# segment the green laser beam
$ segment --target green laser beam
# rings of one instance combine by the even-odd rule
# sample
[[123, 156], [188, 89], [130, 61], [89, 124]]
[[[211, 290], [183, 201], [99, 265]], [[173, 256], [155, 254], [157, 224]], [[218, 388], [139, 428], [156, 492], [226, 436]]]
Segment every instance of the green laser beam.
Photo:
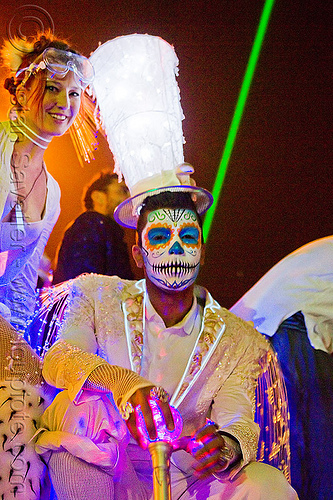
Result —
[[241, 87], [230, 127], [215, 181], [212, 192], [214, 198], [214, 202], [204, 218], [203, 230], [205, 241], [207, 241], [211, 228], [213, 219], [219, 199], [220, 194], [230, 158], [246, 102], [256, 66], [262, 45], [274, 3], [275, 0], [266, 0], [263, 9], [256, 34], [249, 58]]

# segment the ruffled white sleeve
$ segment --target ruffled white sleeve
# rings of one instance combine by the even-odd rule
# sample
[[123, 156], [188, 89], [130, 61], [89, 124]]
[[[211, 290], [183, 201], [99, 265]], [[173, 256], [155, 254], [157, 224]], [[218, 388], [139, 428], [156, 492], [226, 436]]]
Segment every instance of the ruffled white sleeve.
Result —
[[[95, 315], [93, 290], [97, 288], [98, 283], [83, 276], [73, 281], [70, 292], [68, 308], [64, 323], [62, 327], [59, 341], [55, 343], [47, 353], [44, 360], [43, 374], [46, 381], [50, 384], [62, 389], [67, 389], [71, 400], [76, 400], [80, 395], [84, 385], [96, 368], [103, 365], [105, 370], [94, 373], [93, 380], [96, 390], [112, 392], [115, 401], [118, 407], [126, 402], [137, 389], [154, 385], [127, 368], [109, 364], [106, 360], [97, 354], [99, 346], [95, 334], [95, 325], [94, 321]], [[96, 373], [101, 373], [100, 378], [96, 377]]]

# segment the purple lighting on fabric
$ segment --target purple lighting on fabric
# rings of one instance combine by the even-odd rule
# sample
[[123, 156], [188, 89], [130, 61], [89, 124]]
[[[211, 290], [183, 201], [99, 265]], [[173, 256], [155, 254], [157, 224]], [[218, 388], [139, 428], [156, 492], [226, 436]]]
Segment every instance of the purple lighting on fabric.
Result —
[[154, 442], [163, 441], [171, 444], [180, 437], [182, 430], [182, 419], [178, 410], [171, 406], [171, 410], [174, 421], [175, 427], [173, 431], [167, 429], [163, 416], [157, 402], [153, 400], [149, 400], [149, 404], [152, 410], [153, 418], [156, 429], [157, 436], [155, 440], [150, 439], [145, 423], [140, 404], [135, 409], [137, 421], [137, 425], [141, 438], [141, 445], [144, 449], [148, 448], [149, 444]]

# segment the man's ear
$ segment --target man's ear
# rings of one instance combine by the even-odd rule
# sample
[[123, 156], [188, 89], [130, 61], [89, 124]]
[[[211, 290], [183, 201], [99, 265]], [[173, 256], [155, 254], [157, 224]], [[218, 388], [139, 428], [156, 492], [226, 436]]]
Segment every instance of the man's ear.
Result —
[[204, 244], [203, 243], [201, 249], [200, 266], [203, 266], [204, 264], [205, 259], [205, 255], [206, 245]]
[[93, 202], [94, 208], [97, 211], [101, 211], [102, 214], [103, 212], [103, 210], [106, 204], [106, 195], [104, 192], [96, 190], [93, 190], [91, 194], [91, 198]]
[[136, 244], [132, 246], [132, 255], [137, 267], [139, 268], [143, 268], [144, 266], [144, 262], [141, 249], [139, 246], [139, 245]]

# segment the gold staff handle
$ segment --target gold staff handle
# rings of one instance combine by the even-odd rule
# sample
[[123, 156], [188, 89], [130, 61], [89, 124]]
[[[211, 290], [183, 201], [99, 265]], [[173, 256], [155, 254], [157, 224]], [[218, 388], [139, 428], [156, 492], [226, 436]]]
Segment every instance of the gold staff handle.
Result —
[[158, 441], [149, 443], [149, 451], [151, 455], [153, 468], [153, 480], [154, 500], [171, 500], [170, 470], [170, 457], [173, 450], [171, 444], [164, 441]]

